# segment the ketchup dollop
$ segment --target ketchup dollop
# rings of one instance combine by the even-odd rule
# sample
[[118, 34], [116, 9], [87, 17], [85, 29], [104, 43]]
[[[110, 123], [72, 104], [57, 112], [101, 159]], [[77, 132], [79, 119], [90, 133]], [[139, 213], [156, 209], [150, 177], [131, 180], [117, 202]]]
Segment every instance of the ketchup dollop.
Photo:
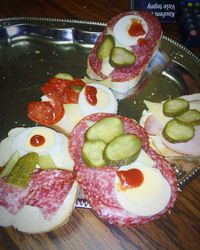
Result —
[[132, 22], [132, 23], [128, 31], [129, 35], [132, 36], [137, 36], [144, 35], [146, 33], [144, 29], [142, 23], [141, 25], [141, 21], [137, 19], [133, 19]]
[[42, 146], [45, 142], [45, 137], [41, 135], [35, 135], [31, 137], [30, 142], [31, 145], [37, 147], [38, 146]]
[[93, 86], [89, 86], [89, 85], [85, 87], [85, 92], [86, 100], [87, 100], [89, 104], [94, 105], [98, 104], [97, 103], [97, 89]]
[[146, 39], [140, 38], [137, 40], [137, 44], [140, 46], [143, 46], [148, 44], [148, 41]]
[[122, 189], [126, 189], [138, 187], [143, 183], [144, 179], [143, 173], [138, 169], [134, 168], [133, 169], [127, 170], [119, 170], [117, 173], [119, 179], [122, 187], [124, 188]]
[[0, 166], [0, 174], [4, 169], [4, 167]]

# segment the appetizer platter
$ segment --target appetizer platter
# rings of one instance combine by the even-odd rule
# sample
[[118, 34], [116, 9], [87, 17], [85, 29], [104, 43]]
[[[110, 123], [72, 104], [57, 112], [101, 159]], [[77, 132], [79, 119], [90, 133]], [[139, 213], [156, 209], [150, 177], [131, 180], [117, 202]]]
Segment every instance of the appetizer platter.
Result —
[[[150, 13], [136, 11], [123, 13], [112, 18], [107, 24], [85, 21], [37, 18], [13, 18], [1, 20], [0, 34], [1, 70], [1, 118], [2, 122], [0, 151], [1, 179], [1, 193], [0, 208], [5, 217], [0, 217], [1, 226], [13, 226], [21, 231], [29, 233], [48, 232], [67, 222], [75, 206], [93, 209], [97, 216], [108, 223], [123, 226], [131, 226], [143, 224], [159, 218], [173, 208], [179, 187], [179, 191], [200, 172], [200, 155], [197, 145], [199, 141], [200, 107], [200, 60], [182, 45], [163, 35], [159, 21]], [[35, 221], [22, 220], [30, 214], [34, 214]]]

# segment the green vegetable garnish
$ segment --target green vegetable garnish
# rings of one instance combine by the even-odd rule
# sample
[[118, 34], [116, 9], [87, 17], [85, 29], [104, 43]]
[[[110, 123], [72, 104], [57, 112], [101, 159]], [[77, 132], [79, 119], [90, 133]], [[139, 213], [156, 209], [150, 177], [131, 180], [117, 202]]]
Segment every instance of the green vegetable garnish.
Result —
[[25, 155], [19, 159], [12, 170], [8, 176], [6, 180], [6, 183], [19, 187], [26, 189], [29, 183], [31, 175], [35, 169], [35, 167], [38, 162], [39, 156], [37, 153], [33, 152], [32, 152]]

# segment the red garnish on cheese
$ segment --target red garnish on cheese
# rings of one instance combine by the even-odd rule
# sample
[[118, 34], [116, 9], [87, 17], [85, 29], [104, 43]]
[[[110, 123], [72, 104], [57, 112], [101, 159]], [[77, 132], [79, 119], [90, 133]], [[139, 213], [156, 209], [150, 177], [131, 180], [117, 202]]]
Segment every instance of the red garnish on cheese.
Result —
[[146, 33], [144, 29], [142, 23], [141, 25], [141, 21], [137, 19], [133, 19], [132, 22], [132, 23], [128, 31], [129, 35], [132, 36], [137, 36], [144, 35]]
[[138, 169], [132, 168], [134, 169], [126, 170], [119, 170], [117, 173], [117, 175], [120, 181], [121, 187], [122, 190], [126, 190], [126, 189], [138, 187], [143, 183], [144, 179], [143, 173]]
[[45, 137], [41, 135], [35, 135], [31, 137], [30, 142], [31, 145], [36, 147], [41, 146], [45, 143]]
[[137, 44], [140, 46], [143, 46], [148, 44], [148, 41], [146, 39], [140, 38], [137, 40]]
[[0, 174], [4, 169], [4, 167], [0, 166]]
[[86, 100], [87, 100], [89, 104], [94, 105], [98, 104], [97, 103], [97, 89], [95, 87], [91, 86], [89, 86], [89, 85], [85, 87], [85, 92]]

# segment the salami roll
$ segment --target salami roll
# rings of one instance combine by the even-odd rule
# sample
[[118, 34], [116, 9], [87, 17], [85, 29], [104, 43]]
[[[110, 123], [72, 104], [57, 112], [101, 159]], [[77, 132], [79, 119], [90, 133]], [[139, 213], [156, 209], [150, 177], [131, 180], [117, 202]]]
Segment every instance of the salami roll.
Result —
[[[129, 12], [121, 13], [111, 19], [107, 24], [106, 28], [99, 36], [94, 47], [89, 55], [88, 60], [87, 73], [90, 79], [99, 80], [111, 78], [111, 88], [119, 92], [124, 93], [136, 85], [142, 76], [142, 74], [157, 51], [159, 47], [162, 34], [161, 24], [157, 18], [152, 13], [141, 11], [133, 11]], [[112, 49], [110, 54], [104, 57], [98, 56], [98, 51], [106, 36], [112, 36], [114, 49], [116, 47], [125, 49], [131, 52], [135, 57], [135, 61], [127, 65], [126, 61], [119, 66], [111, 64], [112, 53], [113, 49]]]
[[[177, 193], [177, 180], [174, 172], [169, 163], [161, 156], [156, 153], [149, 145], [148, 137], [146, 132], [135, 120], [118, 115], [114, 115], [102, 113], [97, 113], [89, 116], [80, 121], [78, 125], [74, 129], [71, 134], [69, 142], [69, 150], [75, 162], [75, 168], [77, 171], [77, 180], [86, 198], [89, 202], [92, 208], [100, 218], [111, 224], [115, 224], [121, 226], [130, 226], [142, 224], [149, 222], [158, 218], [172, 208], [176, 199]], [[113, 116], [118, 117], [124, 124], [125, 133], [133, 134], [139, 137], [142, 143], [142, 149], [156, 164], [155, 168], [159, 171], [169, 184], [171, 191], [169, 199], [166, 205], [162, 210], [152, 215], [144, 216], [138, 215], [126, 210], [120, 203], [117, 197], [116, 190], [116, 181], [117, 171], [119, 170], [119, 166], [104, 166], [101, 168], [91, 168], [86, 165], [82, 157], [82, 149], [85, 139], [85, 133], [91, 125], [107, 117], [111, 117]]]

